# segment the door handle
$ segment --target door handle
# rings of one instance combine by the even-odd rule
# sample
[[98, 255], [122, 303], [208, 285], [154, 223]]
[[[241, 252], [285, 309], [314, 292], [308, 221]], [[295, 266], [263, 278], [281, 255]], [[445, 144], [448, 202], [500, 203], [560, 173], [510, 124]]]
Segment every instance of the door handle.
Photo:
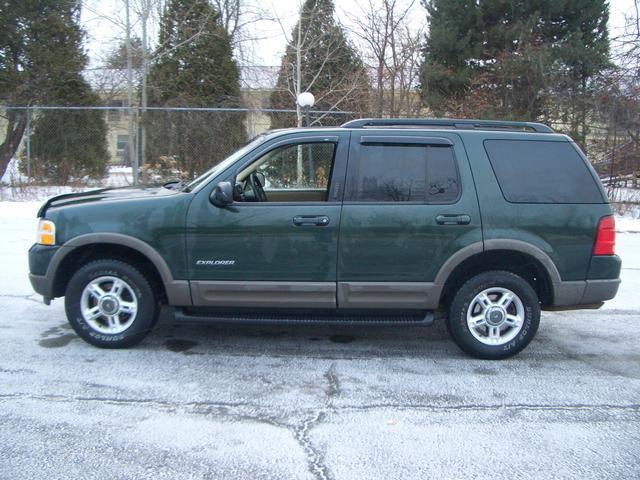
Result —
[[436, 216], [436, 223], [440, 225], [466, 225], [470, 223], [471, 219], [469, 215], [463, 214], [440, 214]]
[[298, 215], [293, 218], [293, 224], [297, 226], [327, 226], [330, 222], [330, 217], [323, 215]]

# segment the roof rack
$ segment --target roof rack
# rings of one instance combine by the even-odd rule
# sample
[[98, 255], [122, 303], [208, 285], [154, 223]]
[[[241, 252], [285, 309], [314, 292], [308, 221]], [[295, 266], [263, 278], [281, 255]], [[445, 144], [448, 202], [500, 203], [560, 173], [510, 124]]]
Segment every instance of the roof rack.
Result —
[[349, 121], [340, 126], [346, 128], [385, 127], [412, 127], [425, 126], [446, 127], [460, 129], [499, 130], [508, 130], [531, 131], [539, 133], [555, 133], [553, 129], [545, 124], [532, 122], [509, 121], [487, 120], [461, 119], [448, 119], [398, 118], [370, 118]]

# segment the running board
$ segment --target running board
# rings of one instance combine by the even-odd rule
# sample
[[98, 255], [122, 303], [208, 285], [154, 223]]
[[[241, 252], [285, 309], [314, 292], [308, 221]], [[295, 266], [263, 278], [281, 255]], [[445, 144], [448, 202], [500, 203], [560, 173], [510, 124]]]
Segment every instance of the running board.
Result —
[[183, 308], [175, 308], [174, 313], [175, 320], [180, 323], [208, 323], [222, 325], [314, 325], [367, 326], [432, 326], [434, 319], [434, 315], [432, 311], [409, 314], [390, 315], [389, 313], [377, 315], [373, 314], [347, 314], [343, 313], [327, 314], [298, 314], [276, 313], [212, 313], [191, 312]]

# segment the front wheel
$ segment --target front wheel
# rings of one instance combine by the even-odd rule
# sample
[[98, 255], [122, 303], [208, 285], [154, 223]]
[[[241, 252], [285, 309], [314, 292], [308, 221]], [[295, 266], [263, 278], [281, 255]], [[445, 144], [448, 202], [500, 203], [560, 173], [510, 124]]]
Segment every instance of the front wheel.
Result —
[[478, 358], [487, 359], [503, 359], [517, 354], [531, 342], [538, 328], [540, 317], [540, 307], [537, 295], [529, 283], [513, 273], [504, 271], [489, 271], [475, 276], [466, 282], [455, 295], [450, 307], [448, 321], [448, 328], [456, 344], [465, 352]]
[[65, 297], [65, 307], [68, 319], [75, 332], [86, 341], [96, 346], [104, 348], [122, 348], [132, 346], [140, 342], [152, 328], [158, 316], [158, 303], [148, 279], [131, 265], [118, 260], [105, 259], [91, 262], [78, 270], [72, 277], [67, 287]]

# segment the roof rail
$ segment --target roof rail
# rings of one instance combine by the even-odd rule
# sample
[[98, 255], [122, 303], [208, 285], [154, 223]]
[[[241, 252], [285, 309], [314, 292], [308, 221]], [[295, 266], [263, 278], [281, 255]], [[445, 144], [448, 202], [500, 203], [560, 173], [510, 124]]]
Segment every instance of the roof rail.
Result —
[[452, 119], [396, 118], [368, 118], [353, 120], [342, 124], [341, 127], [346, 128], [387, 127], [399, 127], [403, 126], [410, 127], [424, 126], [447, 127], [459, 129], [500, 130], [510, 130], [531, 131], [539, 133], [555, 133], [553, 129], [545, 124], [532, 122], [488, 120], [462, 119]]

